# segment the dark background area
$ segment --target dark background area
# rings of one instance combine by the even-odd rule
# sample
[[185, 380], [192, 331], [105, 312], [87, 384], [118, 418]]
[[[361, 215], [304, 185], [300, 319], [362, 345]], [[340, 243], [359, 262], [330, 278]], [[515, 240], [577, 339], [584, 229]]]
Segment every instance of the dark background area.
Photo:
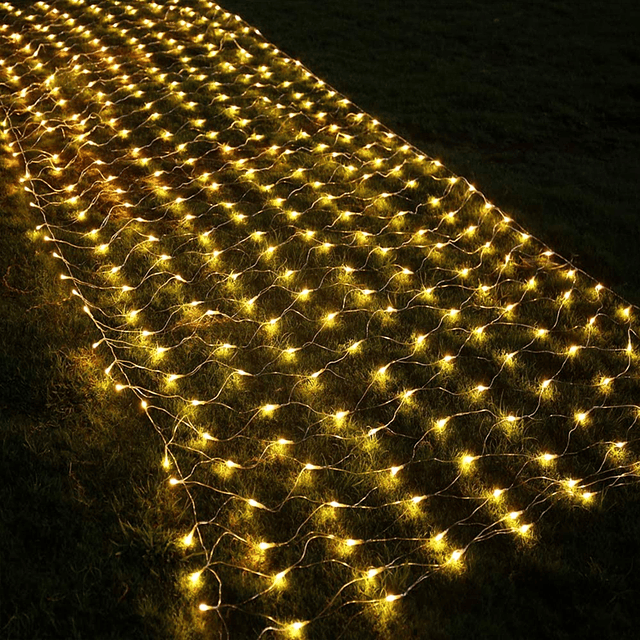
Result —
[[640, 25], [640, 4], [632, 0], [507, 1], [503, 0], [277, 0], [221, 0], [222, 5], [262, 31], [264, 36], [394, 131], [471, 182], [493, 202], [556, 251], [630, 301], [640, 304], [640, 225], [637, 190], [640, 179], [640, 162], [637, 151], [640, 141], [640, 51], [637, 32]]

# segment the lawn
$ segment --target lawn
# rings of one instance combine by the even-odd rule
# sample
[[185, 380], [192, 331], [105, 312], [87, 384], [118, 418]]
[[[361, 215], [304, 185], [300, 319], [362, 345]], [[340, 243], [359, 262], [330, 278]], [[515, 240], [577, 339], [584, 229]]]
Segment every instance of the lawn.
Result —
[[640, 167], [636, 150], [639, 143], [640, 53], [636, 36], [640, 7], [630, 0], [611, 3], [601, 0], [553, 2], [446, 0], [364, 0], [360, 2], [280, 0], [277, 4], [252, 0], [227, 0], [224, 7], [242, 16], [285, 52], [297, 58], [373, 116], [471, 182], [538, 238], [634, 303], [640, 302], [640, 259], [636, 248], [640, 240], [636, 188]]
[[[173, 4], [58, 1], [24, 6], [0, 4], [0, 105], [3, 109], [0, 220], [2, 465], [0, 628], [6, 638], [288, 638], [636, 637], [638, 499], [638, 309], [612, 291], [640, 300], [633, 270], [638, 225], [633, 215], [635, 51], [624, 42], [633, 22], [621, 7], [602, 18], [597, 6], [497, 4], [486, 14], [473, 3], [386, 3], [384, 11], [329, 2], [320, 13], [312, 3], [228, 2], [248, 23], [204, 0]], [[602, 84], [584, 81], [585, 52], [601, 71]]]

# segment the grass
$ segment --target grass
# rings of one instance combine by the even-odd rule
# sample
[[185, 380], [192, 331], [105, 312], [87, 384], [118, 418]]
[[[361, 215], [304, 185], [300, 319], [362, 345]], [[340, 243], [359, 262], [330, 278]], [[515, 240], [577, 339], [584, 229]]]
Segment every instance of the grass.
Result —
[[[245, 89], [233, 71], [216, 67], [214, 76], [253, 119], [249, 125], [220, 107], [182, 62], [121, 7], [100, 2], [125, 21], [190, 97], [180, 96], [144, 72], [111, 20], [59, 2], [110, 45], [160, 114], [157, 124], [131, 95], [109, 107], [70, 72], [64, 56], [45, 47], [45, 70], [18, 65], [49, 117], [64, 123], [42, 137], [15, 86], [3, 78], [3, 99], [25, 152], [3, 147], [0, 255], [2, 321], [0, 361], [2, 438], [0, 627], [5, 638], [139, 638], [254, 637], [272, 620], [286, 638], [288, 620], [311, 620], [301, 634], [309, 638], [635, 637], [639, 503], [636, 481], [638, 392], [636, 310], [625, 320], [624, 302], [556, 257], [545, 257], [537, 240], [526, 239], [462, 179], [405, 151], [367, 119], [358, 125], [315, 85], [261, 51], [249, 34], [238, 38], [256, 57], [245, 69], [274, 64], [273, 92], [285, 76], [363, 144], [343, 147], [338, 161], [293, 136], [307, 127], [314, 143], [333, 143], [330, 133], [310, 119], [299, 126], [283, 125], [259, 101], [264, 89]], [[538, 210], [524, 207], [532, 194], [548, 194], [517, 162], [509, 175], [479, 160], [491, 136], [538, 141], [534, 159], [559, 138], [540, 120], [525, 126], [496, 89], [448, 74], [438, 65], [444, 97], [458, 96], [441, 130], [442, 159], [468, 177], [533, 232], [538, 213], [554, 220], [551, 195]], [[347, 39], [322, 26], [358, 22], [371, 38], [371, 18], [331, 2], [316, 16], [306, 3], [283, 3], [282, 33], [297, 37], [294, 9], [307, 11], [319, 41], [335, 54]], [[418, 95], [416, 78], [382, 70], [373, 64], [368, 92], [384, 94], [380, 107], [367, 107], [337, 70], [330, 82], [393, 127], [397, 101]], [[456, 64], [478, 59], [472, 46], [483, 18], [474, 5], [458, 6], [470, 37]], [[384, 21], [393, 33], [409, 34], [422, 5], [407, 5]], [[120, 91], [94, 51], [82, 60], [112, 97]], [[100, 123], [88, 134], [97, 147], [84, 146], [70, 113], [84, 110]], [[578, 240], [573, 220], [555, 220], [569, 236], [539, 235], [558, 251]], [[177, 38], [186, 38], [176, 15], [149, 6], [143, 8]], [[241, 12], [261, 28], [274, 9], [249, 3]], [[510, 44], [522, 31], [513, 23], [500, 42], [513, 61], [526, 48]], [[347, 200], [356, 221], [335, 218], [344, 207], [318, 201], [317, 192]], [[27, 160], [38, 198], [33, 208], [19, 181]], [[54, 69], [65, 105], [55, 103], [42, 81]], [[533, 529], [517, 536], [507, 514], [516, 507]], [[438, 34], [454, 27], [431, 20], [433, 47], [449, 60]], [[563, 190], [577, 168], [559, 153]], [[197, 602], [216, 603], [220, 581], [224, 606], [200, 614]], [[245, 165], [229, 163], [223, 144], [239, 148]], [[194, 46], [191, 63], [209, 72], [210, 61]], [[303, 214], [299, 220], [272, 203], [278, 196]], [[43, 233], [51, 233], [65, 262], [53, 258]], [[608, 240], [596, 251], [620, 270]], [[539, 452], [559, 452], [558, 460], [541, 470]], [[193, 570], [203, 570], [198, 591], [184, 586]], [[461, 470], [461, 453], [476, 453], [472, 472]], [[62, 155], [62, 176], [44, 158], [55, 151]], [[186, 180], [206, 169], [216, 173], [217, 189], [206, 179]], [[501, 503], [485, 498], [497, 485], [508, 489]], [[339, 178], [347, 161], [357, 166], [353, 181]], [[268, 149], [272, 142], [295, 151], [292, 159]], [[96, 168], [95, 159], [107, 160], [114, 182]], [[332, 500], [355, 506], [362, 500], [373, 509], [329, 507]], [[138, 223], [118, 204], [135, 200]], [[78, 204], [61, 187], [77, 180]], [[108, 117], [132, 133], [114, 137]], [[530, 83], [512, 78], [523, 102]], [[446, 562], [456, 547], [465, 551], [462, 563]], [[386, 568], [372, 580], [361, 579], [368, 567]], [[605, 195], [586, 198], [594, 216]], [[558, 33], [569, 14], [554, 8]], [[564, 208], [574, 210], [576, 193], [567, 190]], [[276, 43], [306, 61], [296, 49], [268, 33]], [[626, 134], [616, 128], [615, 143], [626, 150]], [[515, 19], [506, 4], [493, 19]], [[39, 7], [36, 22], [58, 21]], [[236, 30], [234, 20], [216, 16], [225, 30]], [[21, 56], [2, 39], [3, 57]], [[366, 94], [366, 74], [350, 71]], [[222, 58], [237, 61], [233, 46], [222, 49]], [[554, 380], [550, 390], [540, 391], [541, 375]], [[456, 139], [470, 146], [444, 155]], [[450, 418], [442, 433], [433, 425], [442, 415]], [[321, 61], [309, 59], [310, 67], [326, 77]], [[257, 543], [267, 540], [278, 545], [262, 553]], [[532, 337], [540, 325], [550, 329], [548, 337]], [[10, 11], [11, 30], [25, 18]], [[604, 374], [612, 375], [612, 390], [601, 387]], [[484, 132], [477, 122], [494, 122], [493, 133]], [[581, 478], [575, 490], [566, 486], [566, 477]], [[490, 388], [483, 394], [472, 390], [480, 380]], [[213, 143], [203, 133], [213, 128], [220, 134]], [[33, 232], [43, 214], [48, 230]], [[317, 613], [335, 596], [328, 616]], [[476, 234], [456, 234], [474, 222]], [[448, 533], [440, 546], [433, 537], [440, 530]], [[57, 24], [59, 38], [75, 38]], [[401, 178], [390, 170], [401, 160]], [[310, 178], [291, 173], [302, 166]], [[206, 128], [190, 122], [202, 115]], [[386, 594], [404, 595], [387, 604]], [[417, 505], [407, 498], [428, 495]]]
[[146, 422], [125, 402], [118, 403], [97, 384], [97, 363], [87, 346], [92, 330], [84, 317], [71, 310], [69, 296], [51, 276], [52, 258], [34, 245], [31, 234], [38, 222], [16, 187], [19, 176], [5, 154], [1, 178], [5, 189], [0, 206], [0, 271], [3, 277], [0, 298], [0, 505], [0, 535], [2, 542], [0, 581], [0, 635], [5, 638], [190, 638], [192, 623], [173, 577], [182, 555], [172, 535], [177, 506], [159, 499], [158, 446], [150, 438]]
[[637, 3], [627, 0], [612, 5], [602, 0], [555, 2], [501, 2], [392, 0], [351, 3], [329, 0], [321, 3], [284, 0], [277, 5], [249, 0], [227, 0], [225, 9], [238, 13], [284, 51], [298, 59], [380, 121], [472, 183], [531, 232], [595, 277], [637, 305], [640, 301], [640, 264], [636, 247], [640, 237], [635, 186], [640, 169], [635, 151], [639, 142], [638, 113], [640, 57], [634, 42], [639, 9]]

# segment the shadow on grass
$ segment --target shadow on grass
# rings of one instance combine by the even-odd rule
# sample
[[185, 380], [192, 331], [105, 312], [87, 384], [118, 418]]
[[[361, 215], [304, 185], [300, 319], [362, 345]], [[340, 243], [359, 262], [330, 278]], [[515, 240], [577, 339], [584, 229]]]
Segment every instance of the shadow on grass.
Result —
[[158, 496], [160, 483], [156, 473], [161, 453], [146, 421], [124, 403], [118, 403], [100, 386], [97, 364], [77, 347], [90, 342], [88, 325], [69, 306], [52, 275], [53, 260], [28, 239], [36, 223], [27, 213], [18, 193], [11, 194], [11, 175], [1, 175], [7, 189], [0, 205], [0, 637], [14, 639], [57, 638], [191, 638], [197, 631], [177, 582], [181, 554], [170, 533], [180, 515], [177, 506]]

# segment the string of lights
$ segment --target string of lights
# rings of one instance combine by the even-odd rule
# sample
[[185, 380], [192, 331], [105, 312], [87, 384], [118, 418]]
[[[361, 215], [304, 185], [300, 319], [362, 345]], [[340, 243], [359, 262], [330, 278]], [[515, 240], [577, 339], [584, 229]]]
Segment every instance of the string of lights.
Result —
[[33, 238], [52, 252], [58, 274], [74, 297], [73, 313], [86, 313], [95, 328], [94, 352], [112, 392], [133, 397], [162, 443], [167, 493], [178, 493], [188, 512], [175, 535], [185, 554], [185, 582], [203, 616], [217, 616], [221, 635], [245, 625], [256, 637], [297, 637], [346, 613], [379, 616], [435, 573], [463, 571], [469, 550], [488, 538], [505, 534], [526, 545], [536, 542], [536, 524], [554, 505], [588, 505], [602, 499], [605, 489], [638, 481], [638, 373], [637, 311], [522, 229], [471, 185], [382, 126], [235, 16], [208, 0], [182, 0], [176, 3], [106, 0], [51, 0], [22, 10], [9, 2], [0, 3], [0, 95], [3, 149], [22, 163], [24, 196], [43, 218]]

